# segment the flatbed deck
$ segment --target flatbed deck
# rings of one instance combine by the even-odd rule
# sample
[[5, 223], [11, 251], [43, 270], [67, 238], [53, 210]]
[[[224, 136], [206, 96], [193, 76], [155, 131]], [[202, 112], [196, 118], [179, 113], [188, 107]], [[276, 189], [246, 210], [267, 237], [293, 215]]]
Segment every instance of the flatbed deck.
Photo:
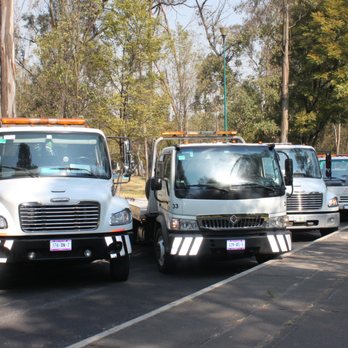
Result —
[[136, 198], [134, 199], [128, 199], [129, 204], [131, 209], [133, 218], [136, 220], [140, 221], [144, 219], [145, 218], [146, 210], [147, 212], [148, 200], [145, 198]]

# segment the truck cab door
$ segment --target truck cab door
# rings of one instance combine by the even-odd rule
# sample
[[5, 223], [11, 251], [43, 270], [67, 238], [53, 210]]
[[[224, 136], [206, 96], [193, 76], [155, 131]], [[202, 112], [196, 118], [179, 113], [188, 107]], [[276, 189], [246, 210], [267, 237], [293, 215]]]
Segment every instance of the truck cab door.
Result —
[[171, 177], [171, 163], [172, 153], [167, 153], [160, 156], [159, 160], [156, 166], [156, 175], [155, 182], [156, 180], [155, 186], [156, 192], [156, 196], [162, 207], [168, 205], [170, 199], [171, 183], [170, 179]]

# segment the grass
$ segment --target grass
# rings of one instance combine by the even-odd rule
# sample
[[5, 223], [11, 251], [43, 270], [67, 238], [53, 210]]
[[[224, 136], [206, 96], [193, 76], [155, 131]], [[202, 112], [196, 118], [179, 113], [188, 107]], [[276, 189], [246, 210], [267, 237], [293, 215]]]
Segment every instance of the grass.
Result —
[[136, 176], [132, 176], [130, 182], [126, 183], [120, 185], [119, 194], [121, 197], [128, 198], [145, 198], [145, 186], [146, 180], [144, 177]]

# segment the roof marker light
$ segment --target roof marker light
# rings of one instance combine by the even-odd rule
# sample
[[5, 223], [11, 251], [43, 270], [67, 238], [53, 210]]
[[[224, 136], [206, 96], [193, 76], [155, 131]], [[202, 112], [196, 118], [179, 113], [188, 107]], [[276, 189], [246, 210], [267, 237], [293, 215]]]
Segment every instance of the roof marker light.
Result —
[[66, 126], [70, 125], [85, 126], [87, 122], [83, 119], [77, 118], [28, 118], [21, 117], [23, 118], [2, 118], [0, 119], [1, 123], [2, 126], [13, 125], [62, 125]]

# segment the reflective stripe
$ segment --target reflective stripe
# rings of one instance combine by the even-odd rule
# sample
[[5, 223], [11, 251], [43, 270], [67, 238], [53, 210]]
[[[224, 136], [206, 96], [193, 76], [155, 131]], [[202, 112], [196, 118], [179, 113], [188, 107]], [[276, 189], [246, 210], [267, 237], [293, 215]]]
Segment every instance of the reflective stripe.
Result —
[[194, 237], [186, 237], [184, 240], [184, 241], [180, 250], [179, 253], [180, 256], [184, 256], [188, 254], [188, 251], [192, 242], [193, 238]]
[[120, 251], [120, 256], [125, 256], [126, 252], [125, 251], [124, 244], [122, 240], [122, 236], [116, 236], [116, 239], [117, 241], [122, 243], [122, 249]]
[[171, 255], [176, 255], [178, 251], [179, 247], [181, 244], [183, 238], [181, 237], [175, 237], [172, 245], [171, 251]]
[[171, 255], [188, 256], [186, 255], [195, 256], [199, 253], [198, 252], [203, 240], [203, 239], [202, 235], [198, 237], [175, 237], [172, 244], [171, 251]]
[[199, 249], [203, 240], [203, 237], [196, 237], [194, 241], [193, 245], [189, 253], [189, 255], [190, 255], [194, 256], [198, 254]]
[[130, 241], [129, 235], [125, 235], [124, 237], [125, 241], [128, 254], [131, 254], [132, 253], [132, 249]]
[[280, 251], [274, 235], [267, 235], [267, 237], [271, 247], [273, 253], [276, 253]]
[[113, 243], [113, 241], [112, 237], [105, 237], [105, 241], [107, 245], [108, 246]]
[[7, 262], [7, 258], [0, 258], [0, 263], [6, 263]]
[[117, 254], [113, 253], [115, 254], [110, 254], [110, 258], [117, 258]]
[[276, 235], [276, 237], [280, 246], [282, 252], [284, 252], [288, 251], [287, 246], [285, 241], [285, 237], [282, 235]]
[[291, 236], [290, 234], [286, 234], [286, 239], [288, 247], [288, 250], [291, 251], [292, 249], [292, 241]]
[[4, 247], [8, 249], [9, 250], [11, 250], [14, 242], [13, 240], [6, 240], [4, 244]]

